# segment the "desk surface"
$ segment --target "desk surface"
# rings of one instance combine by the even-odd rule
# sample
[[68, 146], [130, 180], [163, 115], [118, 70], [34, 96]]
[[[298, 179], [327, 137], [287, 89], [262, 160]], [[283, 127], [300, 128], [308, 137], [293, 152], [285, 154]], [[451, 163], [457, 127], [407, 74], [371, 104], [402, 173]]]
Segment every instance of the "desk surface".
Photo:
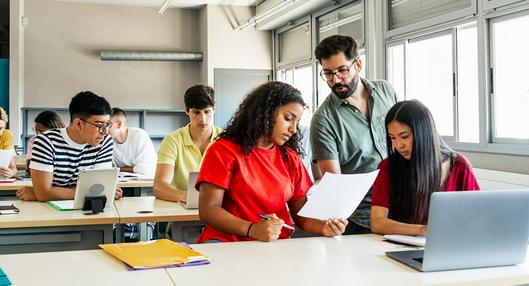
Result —
[[[123, 188], [148, 188], [153, 186], [153, 180], [129, 180], [127, 181], [118, 181], [117, 186]], [[17, 190], [21, 188], [27, 186], [31, 188], [32, 184], [31, 180], [24, 181], [20, 181], [18, 180], [12, 183], [0, 183], [0, 191], [10, 191]]]
[[105, 285], [126, 285], [130, 286], [163, 285], [174, 285], [172, 282], [165, 269], [159, 269], [140, 271], [128, 271], [122, 262], [118, 260], [101, 250], [85, 250], [81, 251], [53, 252], [6, 255], [0, 255], [0, 265], [8, 276], [14, 285], [78, 285], [82, 286]]
[[508, 285], [529, 283], [529, 263], [516, 266], [424, 273], [414, 270], [385, 256], [385, 251], [405, 250], [409, 248], [382, 241], [381, 235], [360, 235], [344, 236], [340, 239], [330, 238], [300, 238], [267, 243], [254, 242], [193, 245], [192, 247], [211, 258], [211, 264], [199, 267], [181, 268], [170, 268], [166, 269], [176, 285], [234, 285], [238, 284], [261, 285], [428, 285]]
[[158, 222], [167, 221], [199, 221], [198, 209], [190, 210], [185, 209], [180, 203], [161, 200], [159, 200], [151, 196], [149, 197], [126, 197], [118, 201], [115, 201], [115, 206], [120, 217], [120, 223]]
[[16, 201], [2, 201], [1, 205], [13, 204], [20, 210], [20, 214], [6, 215], [0, 215], [0, 228], [42, 227], [55, 226], [91, 225], [98, 224], [110, 224], [119, 223], [119, 217], [118, 212], [114, 209], [106, 210], [105, 212], [95, 215], [84, 215], [82, 210], [62, 211], [57, 211], [45, 203], [40, 202]]

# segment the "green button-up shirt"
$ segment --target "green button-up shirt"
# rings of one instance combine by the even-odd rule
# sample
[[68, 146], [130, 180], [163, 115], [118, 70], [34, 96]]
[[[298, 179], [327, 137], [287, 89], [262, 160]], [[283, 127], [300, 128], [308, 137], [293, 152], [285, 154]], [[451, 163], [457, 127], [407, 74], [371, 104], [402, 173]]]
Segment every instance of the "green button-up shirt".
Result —
[[[376, 170], [380, 161], [387, 157], [385, 119], [387, 112], [398, 100], [397, 96], [391, 84], [385, 81], [370, 81], [361, 79], [368, 92], [369, 105], [369, 116], [365, 115], [359, 110], [334, 94], [330, 94], [316, 111], [312, 117], [310, 133], [313, 160], [336, 160], [340, 163], [341, 172], [345, 174], [364, 173]], [[371, 201], [371, 192], [369, 192], [350, 219], [354, 224], [369, 228]]]

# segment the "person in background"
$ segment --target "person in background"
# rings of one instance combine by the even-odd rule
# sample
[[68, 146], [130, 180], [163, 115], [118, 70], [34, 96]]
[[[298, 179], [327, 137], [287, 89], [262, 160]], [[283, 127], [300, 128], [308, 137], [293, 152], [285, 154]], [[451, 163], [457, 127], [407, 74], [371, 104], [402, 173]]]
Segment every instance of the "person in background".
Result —
[[214, 89], [204, 85], [195, 85], [186, 90], [184, 100], [186, 112], [190, 120], [189, 124], [171, 133], [165, 137], [160, 146], [158, 161], [153, 188], [154, 195], [159, 199], [170, 201], [185, 201], [188, 184], [189, 173], [198, 171], [204, 155], [206, 151], [221, 131], [222, 129], [213, 125], [213, 118], [215, 110]]
[[443, 142], [436, 129], [433, 118], [428, 108], [417, 100], [399, 102], [390, 109], [385, 119], [385, 123], [387, 134], [386, 138], [389, 156], [379, 164], [379, 173], [375, 181], [374, 186], [371, 216], [371, 226], [374, 233], [384, 234], [427, 235], [427, 226], [429, 205], [431, 194], [438, 191], [456, 191], [479, 190], [480, 188], [471, 165], [463, 155], [452, 150]]
[[26, 161], [26, 173], [30, 176], [30, 171], [29, 167], [32, 154], [33, 143], [37, 135], [51, 129], [61, 128], [65, 128], [66, 126], [64, 122], [56, 112], [52, 111], [43, 111], [36, 116], [34, 120], [35, 125], [34, 127], [35, 135], [29, 140]]
[[333, 219], [325, 221], [297, 216], [307, 200], [306, 194], [313, 183], [300, 157], [303, 152], [301, 146], [298, 125], [305, 107], [305, 103], [299, 91], [286, 83], [278, 82], [268, 82], [258, 87], [245, 98], [221, 135], [219, 140], [212, 144], [205, 157], [196, 185], [200, 192], [199, 203], [199, 217], [206, 225], [199, 239], [199, 243], [254, 240], [271, 241], [292, 237], [294, 223], [307, 233], [328, 236], [335, 236], [343, 233], [347, 224], [347, 218]]
[[[30, 166], [32, 177], [32, 187], [23, 187], [16, 192], [17, 197], [22, 200], [31, 201], [69, 200], [74, 199], [75, 189], [79, 175], [80, 169], [99, 168], [112, 168], [112, 156], [113, 142], [108, 130], [112, 125], [110, 120], [111, 107], [107, 100], [89, 91], [83, 91], [74, 96], [69, 104], [70, 124], [66, 128], [52, 129], [38, 135], [34, 141]], [[120, 199], [123, 191], [118, 187], [115, 194], [115, 199]]]
[[15, 156], [16, 156], [14, 145], [14, 136], [12, 132], [7, 129], [8, 119], [8, 115], [4, 109], [0, 106], [0, 150], [7, 150], [12, 151], [12, 157], [10, 162], [7, 167], [0, 167], [0, 178], [11, 178], [15, 176], [17, 171], [16, 164]]
[[[315, 171], [319, 170], [323, 176], [326, 172], [349, 174], [366, 173], [376, 170], [378, 163], [386, 157], [385, 132], [383, 124], [384, 118], [387, 112], [397, 101], [397, 95], [389, 82], [367, 80], [359, 76], [364, 64], [358, 54], [358, 46], [354, 39], [348, 36], [335, 35], [324, 39], [316, 48], [314, 53], [322, 67], [320, 75], [330, 88], [332, 92], [314, 113], [311, 121], [310, 138], [312, 149], [313, 160], [319, 168], [314, 168]], [[345, 234], [355, 234], [370, 233], [371, 189], [350, 218]]]
[[120, 168], [120, 171], [126, 172], [137, 173], [144, 175], [153, 177], [156, 169], [157, 155], [152, 142], [149, 136], [145, 130], [135, 127], [128, 127], [126, 113], [122, 109], [114, 107], [110, 119], [112, 125], [110, 132], [114, 142], [113, 156], [113, 160], [116, 166]]

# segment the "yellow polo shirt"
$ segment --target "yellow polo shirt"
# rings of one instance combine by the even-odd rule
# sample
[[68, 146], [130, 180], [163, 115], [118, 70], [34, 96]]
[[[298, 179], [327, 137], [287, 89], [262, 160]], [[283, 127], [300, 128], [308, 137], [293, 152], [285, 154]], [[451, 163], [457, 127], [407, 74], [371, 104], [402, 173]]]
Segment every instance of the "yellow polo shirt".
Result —
[[[189, 172], [196, 172], [200, 170], [200, 166], [204, 155], [200, 151], [199, 147], [192, 142], [189, 130], [189, 123], [188, 125], [177, 130], [171, 133], [164, 138], [159, 149], [158, 164], [169, 164], [174, 165], [174, 173], [172, 185], [181, 190], [187, 190], [188, 182]], [[223, 131], [220, 127], [213, 126], [213, 132], [209, 144], [206, 149], [210, 147], [215, 138]]]
[[5, 129], [0, 136], [0, 150], [14, 150], [14, 136], [12, 132], [12, 131]]

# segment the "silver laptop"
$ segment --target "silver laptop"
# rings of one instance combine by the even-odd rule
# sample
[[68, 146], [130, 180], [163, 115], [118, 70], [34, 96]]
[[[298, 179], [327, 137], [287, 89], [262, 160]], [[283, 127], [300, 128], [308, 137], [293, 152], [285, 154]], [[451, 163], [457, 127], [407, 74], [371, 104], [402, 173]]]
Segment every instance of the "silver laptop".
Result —
[[526, 258], [529, 235], [529, 190], [496, 190], [498, 191], [438, 192], [432, 194], [429, 211], [428, 234], [424, 250], [386, 252], [387, 256], [423, 272], [458, 269], [513, 265], [523, 263]]
[[81, 209], [84, 203], [85, 197], [102, 196], [106, 196], [106, 202], [105, 207], [113, 207], [114, 197], [116, 189], [119, 170], [118, 168], [111, 168], [107, 169], [88, 169], [80, 170], [79, 177], [77, 182], [75, 195], [73, 203], [73, 209]]
[[184, 203], [182, 202], [184, 208], [189, 209], [197, 209], [198, 207], [199, 197], [199, 193], [195, 188], [196, 181], [198, 177], [199, 173], [200, 172], [190, 172], [189, 175], [188, 186], [187, 191], [186, 202]]

